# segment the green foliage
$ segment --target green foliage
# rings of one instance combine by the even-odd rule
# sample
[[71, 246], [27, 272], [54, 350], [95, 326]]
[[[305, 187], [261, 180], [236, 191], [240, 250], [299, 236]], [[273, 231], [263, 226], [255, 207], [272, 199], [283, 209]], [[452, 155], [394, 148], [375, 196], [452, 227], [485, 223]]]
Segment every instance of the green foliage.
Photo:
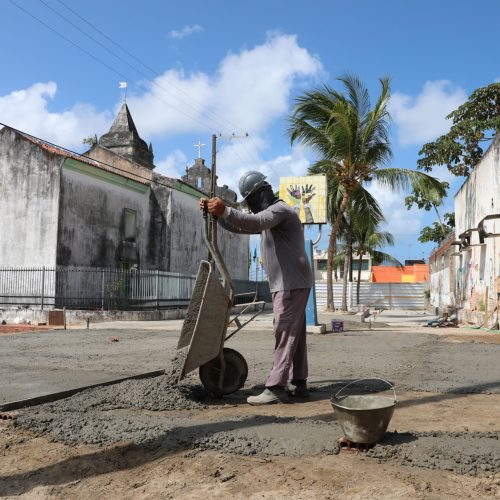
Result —
[[419, 152], [418, 168], [431, 171], [433, 166], [444, 164], [448, 167], [449, 171], [458, 176], [468, 176], [470, 172], [481, 159], [484, 153], [481, 143], [490, 141], [500, 129], [500, 83], [495, 83], [476, 89], [465, 103], [446, 117], [452, 121], [450, 131], [432, 142], [425, 144]]
[[93, 146], [98, 142], [97, 140], [97, 136], [96, 135], [92, 136], [84, 137], [82, 140], [82, 144], [86, 144], [92, 147]]
[[292, 143], [298, 141], [310, 147], [318, 153], [319, 161], [317, 165], [329, 178], [336, 177], [343, 186], [351, 188], [357, 183], [369, 180], [374, 169], [388, 162], [392, 155], [389, 138], [390, 117], [386, 107], [390, 96], [389, 78], [380, 78], [381, 94], [372, 108], [367, 88], [357, 77], [348, 74], [338, 79], [344, 85], [344, 94], [326, 85], [319, 89], [307, 92], [296, 99], [296, 106], [289, 120], [288, 132]]
[[[417, 187], [414, 187], [411, 195], [407, 196], [405, 199], [405, 205], [409, 210], [414, 204], [420, 209], [428, 211], [442, 204], [442, 198], [437, 192], [433, 192], [432, 190], [425, 192]], [[445, 182], [440, 182], [442, 189], [446, 191], [449, 187], [449, 183]]]
[[445, 213], [444, 215], [445, 223], [434, 222], [432, 226], [427, 226], [422, 229], [419, 236], [418, 240], [423, 243], [430, 242], [434, 242], [439, 244], [447, 238], [452, 232], [455, 226], [455, 222], [454, 213]]

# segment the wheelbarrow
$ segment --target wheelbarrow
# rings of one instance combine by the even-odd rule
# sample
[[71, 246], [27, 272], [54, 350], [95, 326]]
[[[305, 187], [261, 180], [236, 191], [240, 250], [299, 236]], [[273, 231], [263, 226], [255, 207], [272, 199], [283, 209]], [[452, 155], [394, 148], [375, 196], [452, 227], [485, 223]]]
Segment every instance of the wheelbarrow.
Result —
[[[178, 341], [177, 349], [188, 349], [178, 374], [178, 383], [194, 370], [199, 369], [199, 377], [204, 387], [215, 396], [227, 395], [235, 392], [243, 386], [248, 374], [248, 366], [244, 357], [235, 350], [223, 346], [227, 341], [264, 311], [265, 301], [257, 301], [257, 292], [235, 294], [234, 286], [216, 243], [209, 238], [209, 218], [206, 209], [203, 213], [204, 221], [204, 241], [212, 261], [201, 260], [193, 291]], [[239, 317], [251, 309], [253, 314], [243, 322]], [[241, 304], [234, 303], [244, 296], [252, 299]], [[216, 276], [215, 270], [219, 272], [220, 278]], [[233, 309], [237, 309], [232, 318]], [[234, 325], [229, 332], [229, 325]]]

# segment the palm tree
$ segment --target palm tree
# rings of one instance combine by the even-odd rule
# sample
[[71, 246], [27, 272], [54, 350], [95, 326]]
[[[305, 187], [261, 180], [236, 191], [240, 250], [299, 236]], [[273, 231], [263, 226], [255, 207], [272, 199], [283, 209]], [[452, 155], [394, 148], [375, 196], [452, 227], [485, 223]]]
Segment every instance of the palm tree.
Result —
[[388, 163], [392, 156], [389, 135], [390, 116], [387, 107], [390, 96], [389, 78], [380, 78], [381, 93], [372, 109], [368, 91], [362, 82], [356, 76], [348, 75], [339, 78], [345, 89], [345, 94], [325, 85], [320, 89], [307, 92], [296, 99], [296, 105], [289, 119], [288, 131], [292, 144], [297, 141], [312, 148], [319, 156], [319, 160], [311, 167], [311, 172], [324, 173], [330, 181], [334, 177], [342, 188], [342, 198], [332, 225], [329, 241], [327, 267], [327, 310], [333, 311], [332, 263], [339, 228], [353, 191], [360, 186], [375, 179], [382, 184], [394, 189], [406, 189], [410, 186], [426, 192], [430, 187], [440, 193], [444, 191], [438, 180], [424, 173], [402, 168], [380, 168]]
[[[384, 218], [380, 206], [373, 196], [360, 184], [353, 191], [349, 200], [349, 204], [347, 209], [342, 216], [337, 235], [344, 243], [340, 249], [336, 244], [333, 251], [332, 264], [332, 268], [336, 270], [339, 265], [344, 266], [343, 283], [343, 289], [341, 307], [342, 311], [347, 309], [347, 279], [351, 265], [353, 230], [353, 225], [358, 220], [367, 220], [374, 224], [381, 222]], [[327, 213], [329, 223], [333, 226], [338, 214], [340, 205], [344, 197], [344, 187], [341, 185], [336, 177], [331, 177], [328, 183], [328, 196]], [[321, 173], [317, 164], [308, 169], [313, 174]], [[330, 288], [332, 299], [333, 303], [333, 290]]]

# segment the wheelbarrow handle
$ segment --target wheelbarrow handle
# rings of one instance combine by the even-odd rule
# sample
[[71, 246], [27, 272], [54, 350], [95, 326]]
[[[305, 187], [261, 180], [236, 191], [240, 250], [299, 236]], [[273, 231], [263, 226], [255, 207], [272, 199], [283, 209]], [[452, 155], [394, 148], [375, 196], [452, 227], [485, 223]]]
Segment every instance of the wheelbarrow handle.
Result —
[[372, 377], [370, 378], [364, 378], [355, 380], [351, 382], [343, 387], [336, 393], [335, 392], [334, 398], [337, 399], [339, 394], [345, 389], [350, 386], [358, 382], [365, 381], [374, 380], [378, 380], [386, 383], [393, 392], [394, 396], [394, 401], [395, 405], [397, 403], [397, 399], [395, 390], [394, 385], [385, 379], [377, 377]]
[[[229, 298], [232, 304], [234, 294], [234, 285], [228, 271], [218, 247], [216, 241], [212, 242], [209, 237], [209, 226], [210, 222], [208, 216], [208, 206], [207, 201], [204, 200], [203, 214], [205, 230], [203, 235], [205, 243], [208, 249], [210, 254], [214, 261], [217, 268], [223, 279], [223, 286], [229, 288]], [[217, 217], [211, 216], [215, 219]]]

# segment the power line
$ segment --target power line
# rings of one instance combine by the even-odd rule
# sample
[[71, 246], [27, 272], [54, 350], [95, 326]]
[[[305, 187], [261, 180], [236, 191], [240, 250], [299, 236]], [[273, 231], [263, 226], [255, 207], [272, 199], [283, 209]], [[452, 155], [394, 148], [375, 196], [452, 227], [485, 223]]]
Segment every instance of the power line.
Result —
[[[161, 73], [144, 63], [119, 44], [80, 15], [61, 0], [56, 0], [81, 20], [90, 26], [101, 35], [140, 64], [147, 69], [156, 77], [162, 76], [159, 74]], [[85, 32], [66, 17], [49, 5], [43, 0], [38, 0], [72, 25], [81, 32], [104, 48], [113, 55], [146, 78], [151, 82], [150, 78], [135, 66], [133, 66], [115, 53], [106, 47], [89, 34]], [[182, 89], [171, 82], [171, 86], [202, 107], [204, 107], [204, 104], [197, 100]], [[203, 113], [207, 114], [209, 113], [227, 123], [232, 128], [234, 128], [234, 124], [219, 116], [214, 111], [201, 109]], [[191, 104], [172, 94], [175, 97], [185, 104], [191, 107]], [[163, 91], [170, 92], [169, 90], [161, 87]], [[213, 123], [221, 124], [218, 119]], [[198, 112], [201, 110], [195, 110]]]
[[[13, 5], [30, 17], [76, 48], [84, 53], [109, 70], [127, 81], [131, 81], [135, 86], [146, 92], [150, 90], [124, 73], [116, 69], [75, 42], [61, 33], [57, 30], [24, 8], [13, 0], [9, 0]], [[166, 91], [163, 87], [159, 86], [156, 82], [152, 81], [139, 70], [128, 63], [109, 49], [105, 47], [93, 37], [89, 35], [48, 5], [42, 0], [39, 1], [64, 18], [73, 26], [104, 48], [133, 69], [143, 75], [149, 81], [163, 90]], [[198, 121], [198, 119], [189, 114], [172, 104], [166, 101], [156, 94], [152, 94], [153, 97], [187, 117], [197, 125], [208, 131], [213, 132], [207, 125]], [[236, 149], [234, 151], [239, 159], [244, 162]], [[196, 112], [199, 112], [188, 103], [185, 103]], [[256, 163], [260, 162], [254, 155], [253, 160]], [[179, 98], [170, 92], [173, 97], [184, 102]]]
[[[131, 82], [138, 87], [147, 92], [150, 90], [125, 74], [109, 65], [93, 54], [53, 28], [42, 20], [22, 7], [13, 0], [9, 0], [13, 5], [57, 35], [105, 67], [125, 80]], [[213, 131], [208, 126], [203, 123], [198, 122], [198, 120], [172, 104], [162, 99], [157, 94], [152, 94], [153, 97], [159, 100], [168, 106], [169, 106], [193, 121], [197, 125], [202, 127], [211, 132]]]
[[177, 96], [173, 92], [157, 83], [156, 81], [150, 79], [149, 76], [135, 66], [131, 64], [114, 51], [109, 48], [94, 37], [82, 29], [65, 16], [51, 6], [44, 0], [38, 0], [41, 3], [84, 35], [127, 66], [144, 77], [153, 85], [166, 92], [186, 106], [187, 106], [197, 113], [205, 114], [215, 125], [220, 126], [223, 124], [215, 120], [207, 115], [205, 110], [201, 109], [197, 109], [188, 102]]
[[88, 25], [98, 33], [114, 45], [136, 61], [151, 72], [156, 76], [157, 72], [153, 69], [144, 63], [122, 46], [117, 43], [112, 39], [104, 32], [98, 28], [89, 21], [79, 14], [64, 2], [61, 0], [56, 0], [63, 6], [82, 21]]
[[[56, 0], [74, 15], [93, 29], [103, 37], [136, 61], [148, 70], [156, 77], [161, 77], [160, 73], [143, 62], [97, 27], [74, 10], [61, 0]], [[171, 86], [176, 89], [197, 104], [201, 108], [201, 112], [208, 117], [211, 115], [217, 118], [217, 122], [211, 118], [214, 123], [221, 125], [219, 118], [233, 129], [237, 130], [239, 128], [233, 123], [214, 111], [208, 109], [204, 109], [204, 104], [185, 91], [174, 83], [170, 82]], [[47, 4], [44, 0], [38, 0], [51, 10], [64, 19], [77, 29], [102, 47], [123, 62], [146, 78], [151, 81], [149, 77], [133, 66], [87, 33], [82, 30], [76, 25], [55, 9]], [[169, 93], [199, 113], [190, 103], [187, 103], [176, 96], [170, 91], [156, 84], [161, 89]], [[258, 164], [259, 160], [245, 145], [245, 148], [255, 162]], [[251, 136], [250, 139], [256, 149], [259, 149]]]

